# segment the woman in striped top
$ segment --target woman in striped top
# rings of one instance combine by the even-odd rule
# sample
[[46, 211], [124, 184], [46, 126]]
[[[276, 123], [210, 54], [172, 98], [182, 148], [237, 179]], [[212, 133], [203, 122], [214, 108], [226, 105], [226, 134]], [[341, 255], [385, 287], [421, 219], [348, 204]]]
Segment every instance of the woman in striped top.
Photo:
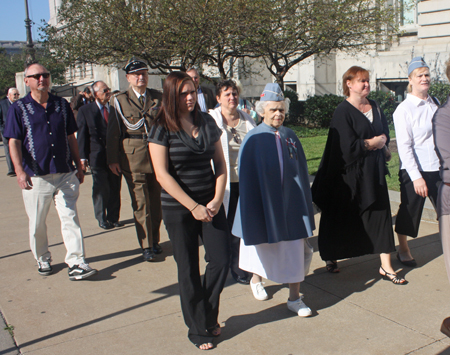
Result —
[[[220, 139], [221, 131], [211, 116], [201, 111], [197, 102], [197, 95], [193, 81], [187, 74], [180, 72], [172, 72], [164, 81], [162, 106], [149, 135], [149, 149], [157, 179], [163, 188], [161, 197], [164, 222], [173, 246], [174, 257], [177, 263], [181, 305], [185, 322], [189, 329], [188, 338], [201, 350], [211, 350], [213, 337], [220, 335], [220, 327], [217, 320], [220, 294], [226, 280], [229, 262], [228, 249], [228, 227], [224, 209], [222, 205], [226, 181], [226, 168]], [[205, 249], [205, 259], [208, 263], [202, 280], [200, 276], [199, 263], [198, 236], [202, 238]], [[213, 160], [214, 171], [210, 165]]]

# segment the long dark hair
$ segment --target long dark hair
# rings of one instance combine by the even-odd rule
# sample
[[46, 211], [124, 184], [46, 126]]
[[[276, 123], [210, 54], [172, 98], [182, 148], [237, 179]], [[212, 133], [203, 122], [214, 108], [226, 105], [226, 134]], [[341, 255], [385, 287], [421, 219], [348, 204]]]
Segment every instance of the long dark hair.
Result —
[[[182, 130], [181, 125], [180, 118], [178, 114], [178, 109], [180, 102], [180, 95], [181, 89], [186, 82], [190, 81], [195, 86], [190, 76], [184, 72], [178, 71], [169, 74], [164, 81], [163, 88], [162, 105], [154, 123], [164, 126], [168, 131], [175, 132]], [[200, 121], [198, 114], [200, 108], [197, 100], [194, 110], [192, 111], [195, 126], [199, 126]]]

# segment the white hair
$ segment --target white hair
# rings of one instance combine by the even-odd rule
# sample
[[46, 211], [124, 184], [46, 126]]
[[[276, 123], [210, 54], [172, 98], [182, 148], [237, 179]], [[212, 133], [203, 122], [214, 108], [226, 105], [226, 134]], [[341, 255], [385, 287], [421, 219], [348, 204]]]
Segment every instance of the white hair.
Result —
[[15, 87], [10, 87], [8, 90], [7, 95], [8, 95], [12, 92], [10, 91], [16, 90], [17, 91], [19, 90]]
[[[268, 102], [272, 102], [270, 101], [257, 101], [255, 104], [255, 111], [261, 116], [265, 115], [264, 114], [265, 108], [266, 107]], [[286, 115], [289, 111], [290, 100], [289, 98], [285, 98], [284, 102], [285, 102], [285, 113]]]

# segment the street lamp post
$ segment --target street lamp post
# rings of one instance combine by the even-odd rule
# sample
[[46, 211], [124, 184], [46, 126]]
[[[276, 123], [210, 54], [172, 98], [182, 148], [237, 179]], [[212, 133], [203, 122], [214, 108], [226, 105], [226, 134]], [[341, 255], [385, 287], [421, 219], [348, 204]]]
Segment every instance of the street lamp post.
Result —
[[26, 15], [25, 24], [27, 39], [27, 43], [26, 48], [27, 46], [26, 64], [30, 64], [34, 62], [35, 57], [35, 53], [34, 46], [32, 39], [31, 26], [31, 21], [29, 17], [28, 4], [28, 0], [25, 0], [25, 5]]

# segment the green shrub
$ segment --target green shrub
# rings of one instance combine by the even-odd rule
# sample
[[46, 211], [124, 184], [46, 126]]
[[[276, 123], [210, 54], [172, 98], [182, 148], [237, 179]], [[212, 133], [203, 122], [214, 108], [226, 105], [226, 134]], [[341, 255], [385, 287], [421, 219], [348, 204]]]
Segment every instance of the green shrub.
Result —
[[389, 124], [393, 124], [393, 113], [398, 105], [399, 104], [395, 101], [395, 97], [393, 93], [391, 92], [376, 91], [372, 91], [368, 96], [368, 98], [373, 100], [377, 102], [384, 113], [386, 117]]
[[305, 102], [304, 107], [304, 120], [306, 124], [315, 126], [320, 127], [329, 127], [331, 119], [336, 108], [344, 99], [344, 97], [332, 94], [328, 94], [320, 96], [318, 95], [309, 97]]
[[448, 84], [440, 82], [432, 82], [430, 86], [429, 93], [430, 97], [431, 96], [437, 97], [441, 104], [441, 105], [447, 101], [447, 98], [450, 92], [450, 84]]
[[286, 119], [286, 123], [295, 124], [301, 123], [301, 120], [303, 104], [302, 102], [298, 100], [298, 93], [292, 90], [289, 89], [284, 91], [284, 95], [285, 97], [290, 99], [289, 111], [287, 116]]

